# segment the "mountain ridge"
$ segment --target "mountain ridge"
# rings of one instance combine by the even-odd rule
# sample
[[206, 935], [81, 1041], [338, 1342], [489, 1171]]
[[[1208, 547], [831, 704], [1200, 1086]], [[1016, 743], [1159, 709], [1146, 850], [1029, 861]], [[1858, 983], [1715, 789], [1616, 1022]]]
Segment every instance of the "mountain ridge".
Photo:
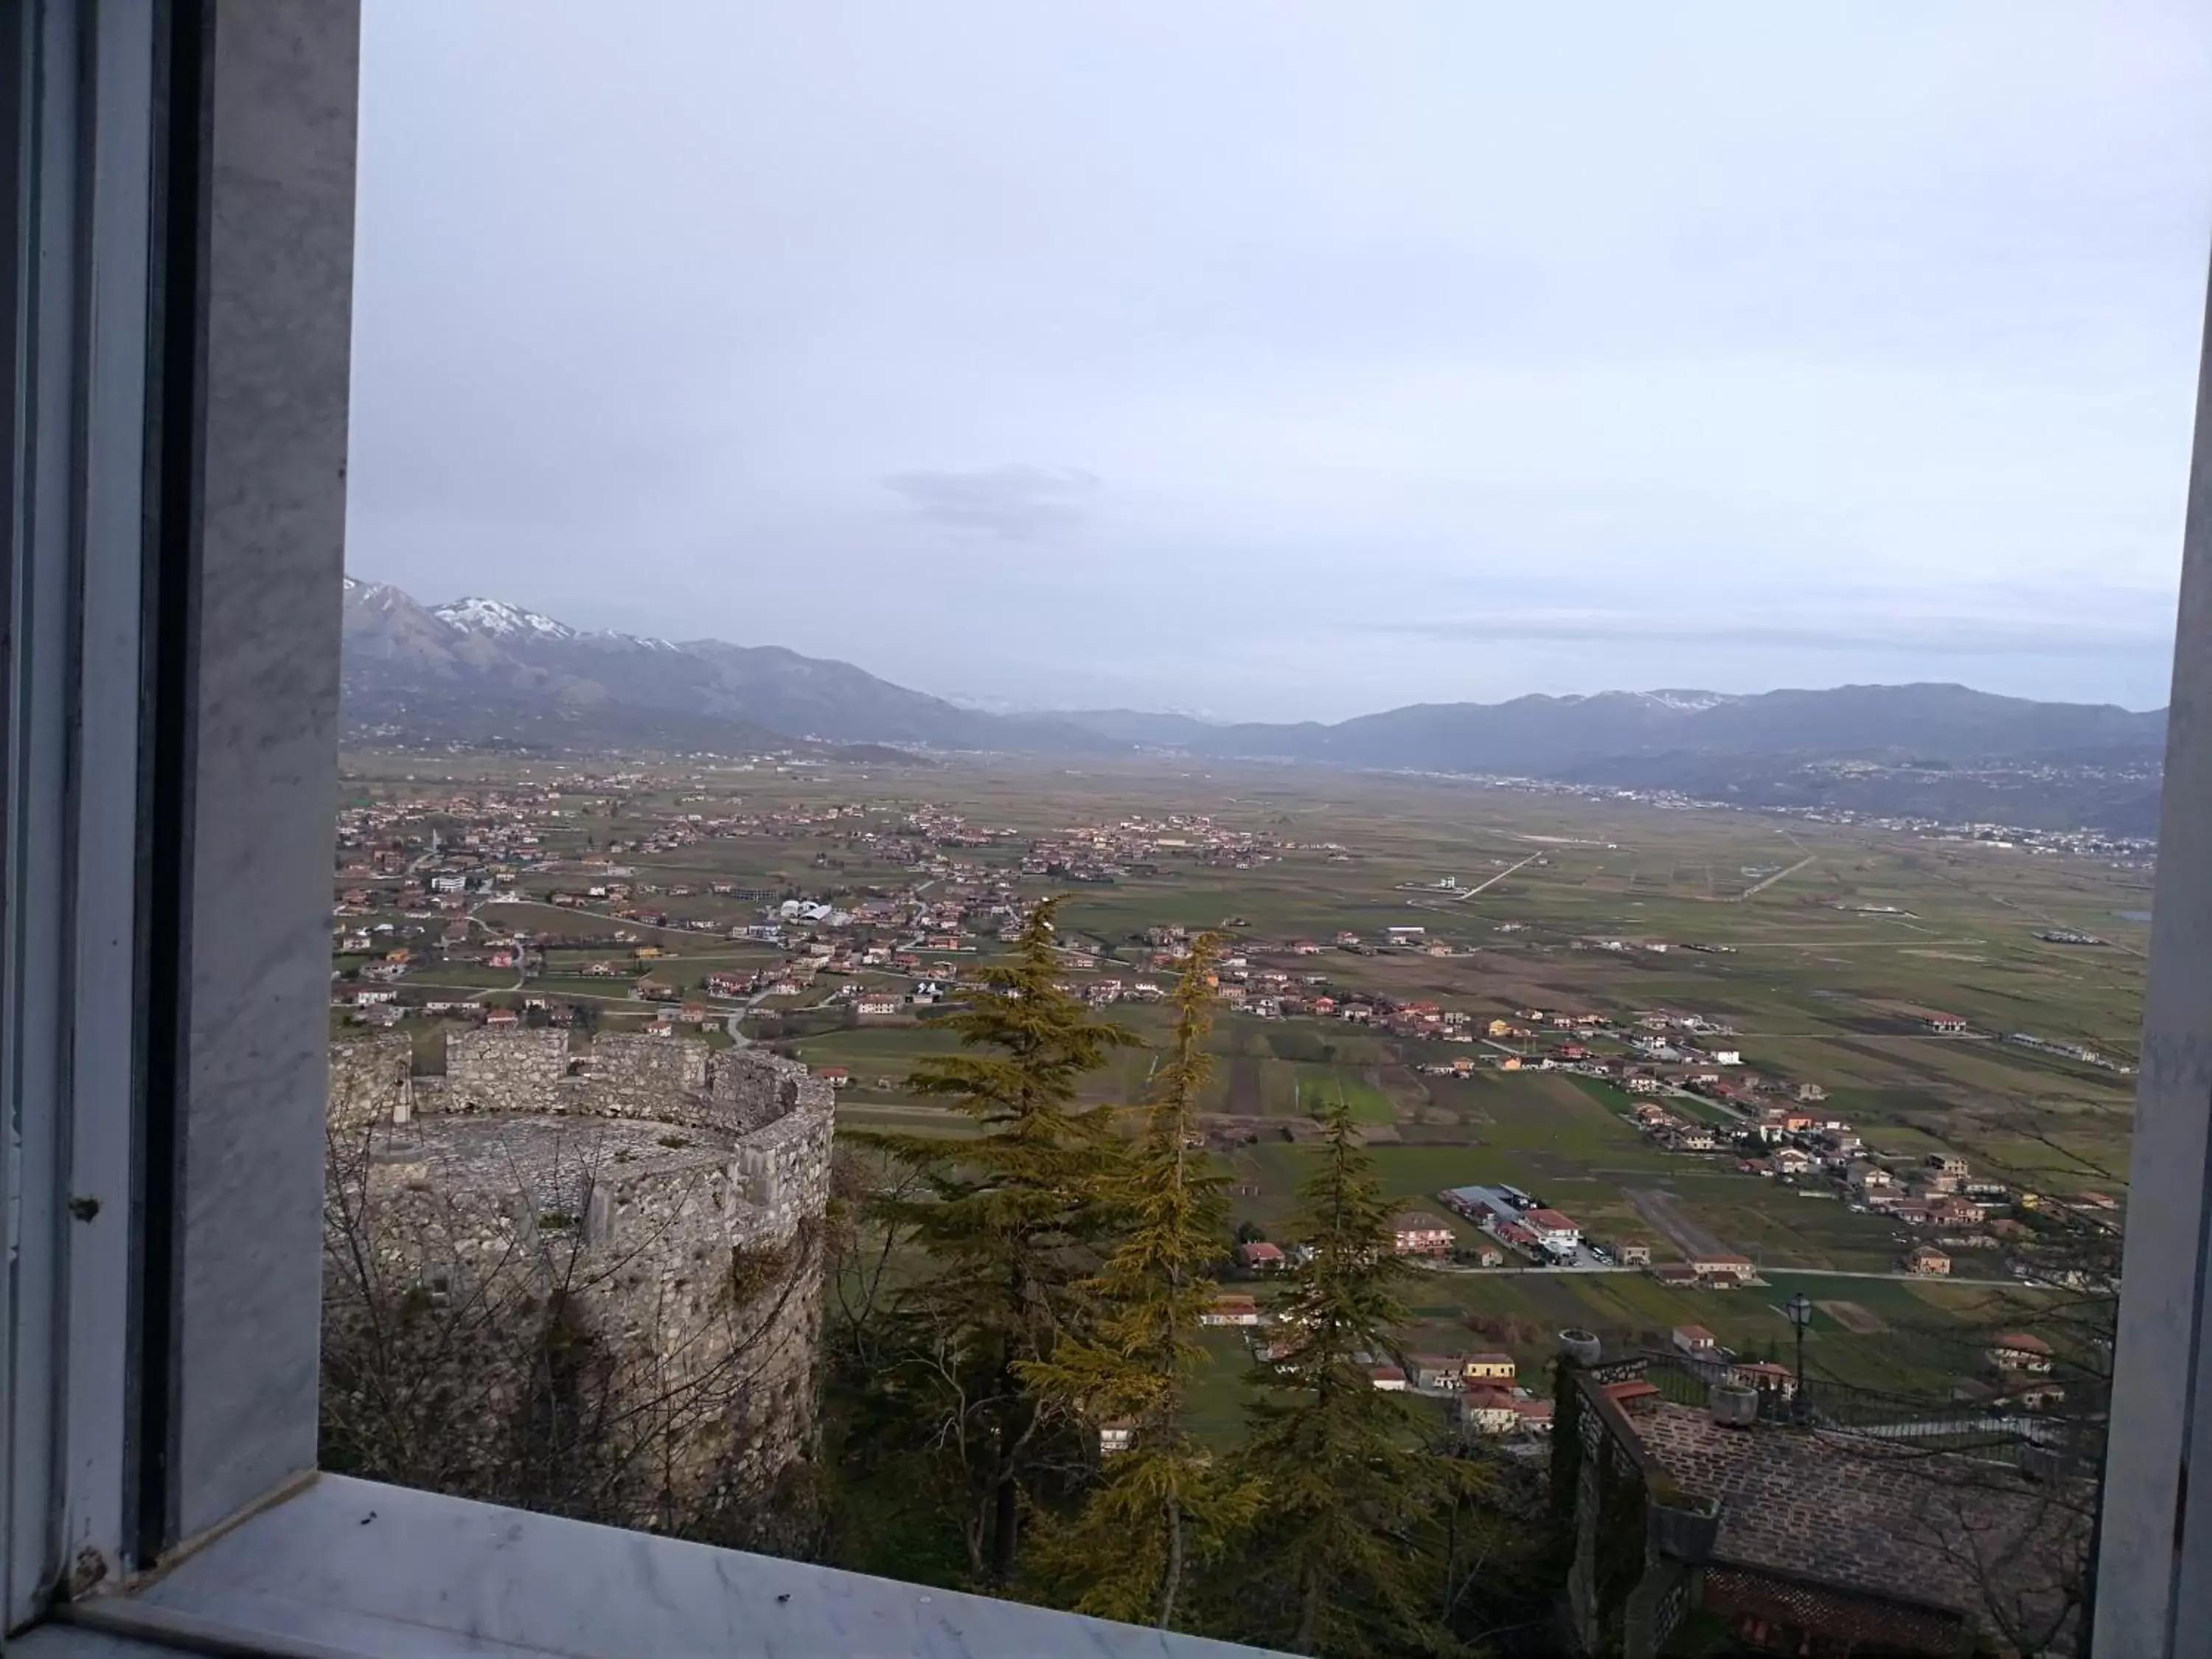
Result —
[[[1407, 705], [1334, 722], [1216, 722], [1185, 714], [1125, 709], [994, 714], [893, 684], [848, 662], [710, 639], [671, 640], [577, 628], [529, 607], [477, 594], [427, 606], [395, 586], [348, 577], [345, 588], [344, 678], [348, 720], [357, 732], [412, 740], [755, 751], [791, 743], [1099, 756], [1163, 750], [1191, 757], [1539, 777], [1646, 787], [1698, 786], [1754, 800], [1840, 798], [1843, 787], [1797, 776], [1810, 764], [1845, 762], [1922, 769], [2047, 763], [2129, 774], [2129, 788], [2111, 793], [2131, 834], [2146, 813], [2142, 768], [2155, 768], [2164, 742], [2165, 713], [2007, 697], [1946, 682], [1786, 690], [1743, 694], [1680, 688]], [[2087, 785], [2048, 811], [2096, 812], [2098, 791]], [[1971, 792], [1950, 787], [1939, 798], [1972, 804]], [[1911, 799], [1932, 799], [1924, 778]]]
[[[707, 638], [680, 642], [607, 630], [580, 630], [530, 608], [480, 596], [426, 605], [395, 586], [348, 576], [344, 591], [344, 679], [349, 719], [360, 728], [418, 728], [432, 738], [502, 724], [557, 732], [556, 711], [596, 710], [593, 730], [619, 734], [629, 710], [640, 735], [628, 741], [664, 743], [680, 732], [684, 746], [766, 747], [776, 739], [924, 745], [947, 749], [1060, 748], [1076, 752], [1102, 753], [1119, 747], [1114, 741], [1048, 717], [989, 716], [885, 681], [848, 662], [808, 657], [779, 646], [743, 647]], [[439, 701], [464, 692], [492, 706], [441, 713]]]

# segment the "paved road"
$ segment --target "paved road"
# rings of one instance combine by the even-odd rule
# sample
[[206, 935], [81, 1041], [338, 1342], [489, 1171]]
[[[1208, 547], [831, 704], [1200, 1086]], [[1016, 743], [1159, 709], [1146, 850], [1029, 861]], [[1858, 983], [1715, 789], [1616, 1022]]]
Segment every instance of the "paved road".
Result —
[[[1766, 1271], [1797, 1278], [1806, 1277], [1942, 1283], [1984, 1287], [2023, 1288], [2029, 1282], [2014, 1279], [1923, 1276], [1900, 1271], [1882, 1272], [1776, 1267]], [[1516, 1266], [1483, 1267], [1421, 1259], [1414, 1265], [1433, 1272], [1455, 1274], [1640, 1274], [1648, 1269], [1618, 1266]]]
[[1476, 886], [1467, 890], [1452, 899], [1450, 902], [1462, 902], [1480, 894], [1492, 885], [1545, 855], [1541, 853], [1534, 854], [1498, 872]]
[[[1692, 1100], [1702, 1105], [1717, 1109], [1745, 1124], [1756, 1121], [1754, 1115], [1728, 1102], [1707, 1097], [1675, 1085], [1663, 1085], [1659, 1093], [1664, 1097]], [[1486, 1037], [1481, 1040], [1483, 1047], [1526, 1060], [1535, 1057], [1537, 1052], [1528, 1048], [1517, 1048], [1498, 1039]], [[1569, 1071], [1569, 1076], [1583, 1074]]]
[[2030, 1281], [2012, 1278], [1980, 1278], [1944, 1275], [1922, 1275], [1899, 1270], [1876, 1271], [1789, 1267], [1776, 1267], [1770, 1271], [1796, 1276], [1826, 1277], [1850, 1279], [1884, 1279], [1984, 1286], [2021, 1287]]
[[1770, 886], [1795, 874], [1817, 861], [1818, 854], [1808, 855], [1798, 862], [1759, 881], [1737, 896], [1737, 902], [1749, 899]]
[[757, 992], [739, 1007], [727, 1012], [724, 1026], [736, 1048], [747, 1048], [752, 1046], [752, 1041], [741, 1029], [744, 1019], [750, 1015], [769, 993], [764, 989]]

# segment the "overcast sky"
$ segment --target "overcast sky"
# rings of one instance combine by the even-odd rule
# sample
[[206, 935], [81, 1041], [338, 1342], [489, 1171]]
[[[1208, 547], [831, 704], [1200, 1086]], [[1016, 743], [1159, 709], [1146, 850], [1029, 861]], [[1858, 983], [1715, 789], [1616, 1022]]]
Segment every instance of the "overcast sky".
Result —
[[485, 592], [592, 627], [790, 646], [961, 698], [1328, 719], [1395, 704], [1625, 687], [1729, 690], [1924, 678], [2145, 708], [2163, 702], [2212, 205], [2212, 11], [2194, 0], [1528, 4], [1518, 0], [384, 0], [365, 8], [349, 567], [432, 600]]

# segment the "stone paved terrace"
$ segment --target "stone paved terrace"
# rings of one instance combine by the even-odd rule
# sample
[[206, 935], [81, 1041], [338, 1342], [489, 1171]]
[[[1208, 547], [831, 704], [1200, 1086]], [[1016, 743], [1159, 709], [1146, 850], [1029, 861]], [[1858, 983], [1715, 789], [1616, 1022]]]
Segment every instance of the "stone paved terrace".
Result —
[[526, 1193], [538, 1208], [579, 1211], [592, 1185], [719, 1170], [730, 1163], [736, 1139], [653, 1122], [537, 1116], [484, 1117], [430, 1117], [394, 1133], [375, 1150], [378, 1166], [415, 1165], [445, 1185]]
[[1649, 1401], [1630, 1416], [1638, 1438], [1686, 1493], [1722, 1500], [1717, 1559], [1979, 1613], [1993, 1594], [2009, 1601], [2040, 1600], [2071, 1568], [2070, 1544], [2087, 1524], [2086, 1508], [2072, 1488], [2038, 1486], [2004, 1466], [1841, 1432], [1810, 1431], [1770, 1425], [1742, 1429], [1717, 1425], [1705, 1410], [1663, 1401]]

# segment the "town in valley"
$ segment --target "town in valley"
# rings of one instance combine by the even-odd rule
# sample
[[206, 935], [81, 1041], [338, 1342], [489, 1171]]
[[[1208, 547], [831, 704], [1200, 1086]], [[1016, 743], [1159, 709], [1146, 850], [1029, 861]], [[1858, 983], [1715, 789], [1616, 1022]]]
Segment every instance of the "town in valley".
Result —
[[1103, 1103], [1141, 1102], [1168, 1016], [1161, 1003], [1199, 934], [1219, 939], [1205, 1145], [1231, 1177], [1237, 1236], [1205, 1335], [1221, 1385], [1194, 1393], [1201, 1432], [1234, 1437], [1234, 1377], [1270, 1349], [1273, 1285], [1300, 1246], [1283, 1231], [1328, 1106], [1347, 1104], [1395, 1199], [1394, 1242], [1422, 1271], [1400, 1346], [1371, 1357], [1375, 1386], [1433, 1397], [1440, 1413], [1508, 1442], [1540, 1443], [1553, 1405], [1545, 1367], [1563, 1328], [1716, 1361], [1784, 1395], [1803, 1386], [1877, 1390], [1972, 1410], [2056, 1409], [2066, 1392], [2045, 1310], [2111, 1289], [2112, 1259], [2081, 1243], [2118, 1234], [2149, 872], [2124, 849], [2030, 849], [1850, 824], [1427, 778], [1229, 766], [829, 763], [811, 759], [526, 759], [416, 750], [350, 756], [339, 816], [332, 930], [333, 1037], [404, 1035], [415, 1073], [434, 1089], [463, 1034], [565, 1029], [577, 1047], [617, 1033], [785, 1056], [835, 1091], [836, 1124], [963, 1134], [972, 1125], [906, 1092], [908, 1071], [953, 1045], [933, 1018], [961, 1000], [1041, 900], [1055, 896], [1065, 986], [1144, 1038], [1091, 1079]]

